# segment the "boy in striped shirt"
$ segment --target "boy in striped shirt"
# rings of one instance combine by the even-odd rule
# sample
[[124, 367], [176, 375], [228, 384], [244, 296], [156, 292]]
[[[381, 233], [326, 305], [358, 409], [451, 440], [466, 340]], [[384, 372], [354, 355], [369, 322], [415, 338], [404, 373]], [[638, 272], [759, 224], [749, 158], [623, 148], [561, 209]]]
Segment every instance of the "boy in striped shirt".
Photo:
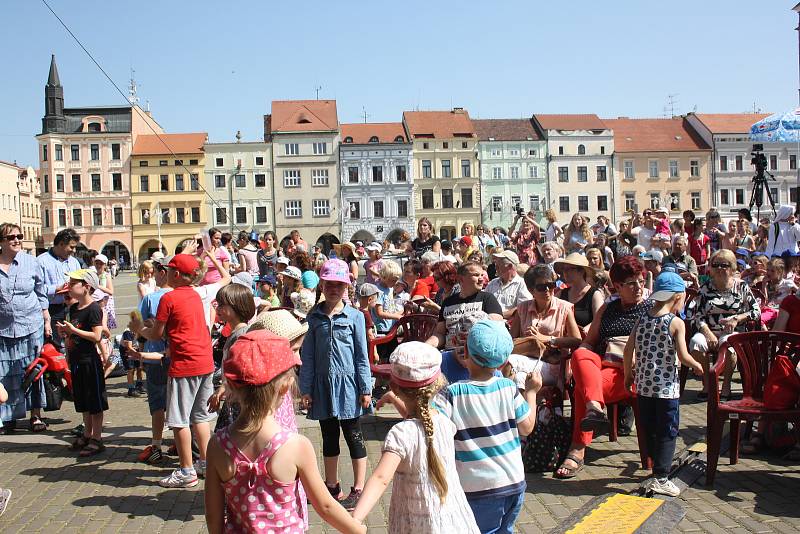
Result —
[[536, 420], [536, 395], [542, 384], [541, 375], [534, 373], [528, 375], [523, 398], [512, 379], [495, 376], [495, 370], [503, 365], [513, 349], [513, 341], [503, 321], [485, 320], [475, 324], [468, 335], [467, 352], [463, 363], [469, 372], [469, 379], [452, 384], [442, 391], [436, 400], [438, 409], [452, 420], [457, 429], [455, 436], [455, 452], [457, 468], [460, 480], [479, 527], [482, 533], [512, 533], [514, 524], [522, 506], [526, 484], [521, 455], [520, 436], [527, 436], [533, 431]]

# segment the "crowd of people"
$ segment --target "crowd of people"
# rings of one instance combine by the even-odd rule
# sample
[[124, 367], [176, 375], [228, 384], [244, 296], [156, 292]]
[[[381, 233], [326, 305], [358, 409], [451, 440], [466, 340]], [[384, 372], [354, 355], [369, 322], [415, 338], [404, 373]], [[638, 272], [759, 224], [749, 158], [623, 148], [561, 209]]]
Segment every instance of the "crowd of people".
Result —
[[[80, 236], [69, 228], [58, 233], [51, 249], [35, 258], [21, 251], [22, 233], [14, 223], [0, 224], [0, 414], [5, 433], [17, 431], [17, 421], [28, 417], [31, 432], [46, 432], [44, 382], [26, 379], [27, 367], [47, 343], [68, 356], [75, 409], [83, 418], [69, 447], [82, 458], [104, 453], [103, 416], [109, 408], [105, 379], [116, 365], [126, 370], [128, 397], [147, 396], [152, 437], [138, 455], [139, 461], [158, 467], [175, 454], [179, 465], [158, 482], [165, 488], [190, 488], [204, 478], [208, 531], [302, 532], [308, 529], [308, 503], [330, 524], [342, 532], [366, 532], [364, 520], [391, 482], [390, 532], [512, 532], [525, 492], [530, 447], [546, 432], [540, 410], [544, 387], [559, 389], [570, 402], [569, 443], [552, 467], [556, 479], [574, 478], [584, 466], [586, 448], [610, 426], [608, 404], [639, 405], [639, 432], [653, 461], [652, 475], [641, 483], [644, 491], [676, 496], [680, 490], [669, 478], [680, 419], [680, 365], [702, 376], [716, 350], [732, 333], [767, 328], [800, 333], [800, 249], [800, 227], [790, 206], [781, 206], [774, 219], [753, 220], [747, 209], [726, 224], [713, 208], [701, 218], [691, 210], [673, 221], [663, 208], [628, 214], [615, 225], [602, 215], [594, 222], [576, 213], [562, 226], [554, 212], [519, 214], [509, 229], [465, 224], [456, 240], [439, 240], [429, 219], [419, 219], [416, 236], [403, 235], [396, 243], [345, 242], [323, 252], [322, 245], [309, 246], [297, 230], [281, 243], [274, 232], [230, 234], [215, 228], [184, 240], [175, 251], [158, 251], [138, 265], [138, 303], [117, 346], [111, 333], [117, 322], [110, 260], [101, 253], [75, 258]], [[391, 403], [404, 419], [385, 435], [380, 462], [370, 474], [360, 418]], [[375, 346], [370, 341], [393, 333], [399, 320], [418, 313], [437, 318], [430, 338]], [[320, 423], [321, 451], [296, 431], [298, 414]], [[347, 445], [354, 483], [346, 494], [339, 480], [340, 435]], [[728, 358], [721, 387], [722, 398], [732, 397], [736, 358]], [[766, 446], [761, 426], [745, 445], [752, 454]], [[372, 364], [389, 364], [389, 384], [373, 378]], [[632, 415], [620, 408], [619, 433], [631, 432]], [[0, 513], [8, 503], [10, 490], [0, 490]], [[172, 430], [173, 444], [166, 448], [164, 426]], [[704, 383], [699, 400], [718, 385]], [[800, 461], [797, 446], [788, 455]]]

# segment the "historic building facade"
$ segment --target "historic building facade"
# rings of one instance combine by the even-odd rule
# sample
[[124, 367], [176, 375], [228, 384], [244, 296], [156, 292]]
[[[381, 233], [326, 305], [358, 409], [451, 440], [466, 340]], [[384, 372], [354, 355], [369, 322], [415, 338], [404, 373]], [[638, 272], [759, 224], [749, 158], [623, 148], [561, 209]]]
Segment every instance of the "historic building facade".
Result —
[[614, 133], [595, 114], [569, 115], [557, 115], [537, 114], [533, 116], [534, 123], [547, 137], [549, 198], [550, 205], [556, 212], [560, 223], [566, 224], [574, 212], [594, 219], [601, 214], [615, 219], [616, 210], [613, 187], [612, 155], [614, 151]]
[[43, 251], [41, 207], [40, 199], [41, 189], [38, 174], [32, 167], [28, 166], [27, 168], [21, 169], [18, 175], [19, 207], [20, 222], [25, 238], [23, 242], [23, 250], [34, 253]]
[[340, 132], [335, 100], [272, 101], [271, 114], [264, 117], [265, 127], [264, 131], [265, 141], [272, 144], [274, 210], [275, 232], [282, 243], [292, 230], [298, 230], [303, 238], [310, 244], [320, 242], [327, 251], [333, 243], [338, 243], [341, 229], [341, 210], [339, 202], [339, 184], [338, 175]]
[[20, 223], [20, 192], [18, 187], [19, 175], [24, 169], [18, 166], [14, 163], [0, 161], [0, 221], [5, 222], [9, 222]]
[[[724, 217], [729, 218], [735, 217], [738, 209], [749, 206], [752, 196], [753, 185], [752, 180], [756, 171], [751, 163], [753, 143], [749, 137], [750, 127], [754, 124], [769, 114], [736, 113], [732, 114], [699, 114], [690, 113], [685, 118], [712, 149], [712, 205], [717, 207]], [[775, 204], [797, 203], [797, 184], [798, 146], [793, 143], [763, 143], [765, 156], [767, 160], [767, 171], [774, 175], [775, 181], [769, 180], [769, 186]], [[771, 215], [769, 204], [765, 193], [761, 213]]]
[[189, 133], [183, 134], [140, 135], [135, 142], [131, 159], [132, 172], [131, 203], [134, 220], [133, 233], [133, 245], [136, 257], [140, 261], [149, 258], [154, 251], [160, 250], [166, 254], [175, 254], [177, 246], [184, 240], [209, 227], [206, 208], [206, 195], [202, 185], [205, 161], [204, 145], [207, 139], [207, 133]]
[[375, 123], [341, 124], [342, 143], [339, 150], [339, 177], [343, 210], [342, 239], [367, 243], [375, 240], [382, 241], [386, 239], [396, 242], [403, 231], [414, 234], [413, 163], [411, 145], [406, 136], [402, 123]]
[[467, 111], [462, 108], [455, 108], [450, 111], [407, 111], [403, 113], [403, 121], [406, 132], [412, 143], [413, 152], [415, 213], [417, 220], [426, 216], [432, 223], [434, 232], [443, 239], [451, 239], [459, 235], [462, 227], [466, 223], [477, 224], [481, 222], [480, 208], [481, 204], [478, 163], [476, 155], [477, 136]]
[[204, 177], [204, 186], [207, 193], [206, 202], [206, 220], [221, 229], [226, 229], [235, 235], [239, 230], [256, 231], [261, 235], [264, 231], [274, 229], [274, 218], [272, 168], [272, 144], [261, 142], [238, 142], [232, 143], [206, 143], [204, 148], [206, 161]]
[[72, 227], [80, 234], [82, 246], [104, 252], [109, 258], [116, 258], [128, 264], [135, 253], [133, 248], [132, 227], [133, 222], [130, 204], [130, 155], [133, 144], [138, 136], [144, 133], [162, 132], [161, 128], [147, 113], [136, 106], [112, 106], [73, 108], [64, 108], [64, 94], [53, 55], [45, 92], [45, 115], [42, 121], [42, 133], [38, 135], [44, 247], [50, 246], [56, 233], [65, 227]]
[[614, 158], [616, 203], [620, 214], [633, 210], [640, 213], [645, 208], [665, 207], [670, 210], [670, 218], [679, 218], [684, 210], [689, 209], [697, 211], [707, 210], [710, 206], [711, 174], [711, 148], [688, 123], [683, 117], [668, 119], [603, 119], [604, 123], [614, 131]]
[[479, 120], [473, 119], [472, 122], [478, 137], [478, 158], [480, 167], [481, 201], [481, 214], [483, 223], [488, 226], [508, 228], [515, 218], [517, 206], [527, 211], [534, 211], [539, 217], [548, 204], [547, 195], [547, 175], [546, 142], [536, 128], [531, 119], [489, 119]]

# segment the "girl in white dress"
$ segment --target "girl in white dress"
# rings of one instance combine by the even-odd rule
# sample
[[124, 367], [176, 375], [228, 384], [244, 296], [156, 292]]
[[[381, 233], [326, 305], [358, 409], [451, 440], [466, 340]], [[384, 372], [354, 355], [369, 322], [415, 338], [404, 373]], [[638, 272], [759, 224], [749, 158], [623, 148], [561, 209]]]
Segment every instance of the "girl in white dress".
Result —
[[455, 466], [454, 435], [457, 429], [450, 420], [431, 407], [431, 400], [446, 383], [440, 371], [441, 355], [438, 350], [422, 342], [407, 342], [398, 346], [390, 357], [391, 369], [391, 392], [386, 394], [378, 404], [379, 409], [386, 402], [394, 404], [405, 419], [390, 430], [384, 442], [379, 464], [367, 482], [353, 514], [356, 520], [363, 521], [394, 478], [390, 505], [388, 531], [394, 534], [443, 533], [476, 534], [480, 532], [461, 486]]

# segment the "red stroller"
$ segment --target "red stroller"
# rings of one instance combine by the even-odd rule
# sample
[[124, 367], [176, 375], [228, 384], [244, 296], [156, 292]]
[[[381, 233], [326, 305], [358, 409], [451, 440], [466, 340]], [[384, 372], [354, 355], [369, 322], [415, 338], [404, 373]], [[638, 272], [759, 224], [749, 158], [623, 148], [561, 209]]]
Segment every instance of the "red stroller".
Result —
[[44, 377], [43, 385], [45, 389], [47, 404], [45, 411], [54, 411], [59, 410], [64, 399], [72, 400], [72, 383], [71, 374], [65, 355], [60, 353], [53, 344], [48, 342], [43, 345], [40, 355], [27, 367], [21, 390], [27, 393], [36, 381]]

